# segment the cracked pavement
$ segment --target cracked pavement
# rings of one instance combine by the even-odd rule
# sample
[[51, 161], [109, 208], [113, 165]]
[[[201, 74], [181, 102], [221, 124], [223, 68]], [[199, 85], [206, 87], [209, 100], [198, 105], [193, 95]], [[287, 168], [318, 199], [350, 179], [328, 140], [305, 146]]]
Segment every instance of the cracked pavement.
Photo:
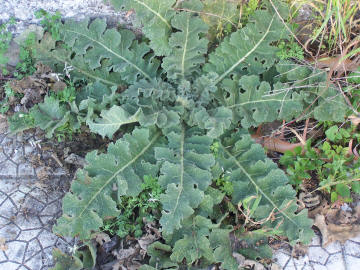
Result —
[[28, 141], [35, 141], [36, 139], [33, 134], [28, 134], [21, 137], [17, 136], [11, 136], [4, 134], [0, 134], [0, 144], [1, 148], [0, 155], [0, 269], [5, 270], [38, 270], [48, 269], [53, 266], [52, 255], [52, 248], [57, 247], [64, 251], [73, 245], [73, 240], [60, 238], [53, 234], [51, 229], [56, 219], [61, 213], [61, 200], [64, 194], [62, 187], [68, 181], [65, 171], [60, 170], [52, 172], [46, 180], [40, 177], [43, 168], [34, 169], [29, 161], [30, 158], [40, 154], [38, 148], [30, 145]]

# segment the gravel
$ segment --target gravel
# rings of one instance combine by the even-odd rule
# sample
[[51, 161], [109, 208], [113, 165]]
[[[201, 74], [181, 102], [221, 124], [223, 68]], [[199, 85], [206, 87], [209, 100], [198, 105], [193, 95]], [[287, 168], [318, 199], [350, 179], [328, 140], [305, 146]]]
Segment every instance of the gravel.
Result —
[[95, 17], [103, 17], [107, 19], [109, 25], [117, 23], [129, 25], [131, 24], [132, 16], [126, 17], [124, 12], [116, 12], [108, 2], [108, 0], [0, 0], [0, 24], [8, 21], [11, 17], [15, 17], [17, 24], [9, 29], [16, 35], [19, 34], [31, 24], [39, 24], [40, 19], [36, 19], [34, 14], [36, 10], [43, 9], [52, 13], [59, 11], [63, 18], [72, 18], [78, 20], [84, 19], [86, 17], [94, 18]]

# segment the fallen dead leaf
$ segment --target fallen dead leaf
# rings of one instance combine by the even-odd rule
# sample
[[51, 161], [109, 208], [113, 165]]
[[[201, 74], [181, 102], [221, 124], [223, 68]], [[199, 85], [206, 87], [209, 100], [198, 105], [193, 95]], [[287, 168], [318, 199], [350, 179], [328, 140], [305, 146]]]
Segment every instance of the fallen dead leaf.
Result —
[[103, 232], [99, 232], [97, 233], [96, 233], [95, 237], [95, 241], [102, 246], [103, 244], [111, 241], [111, 240], [108, 234], [107, 234]]
[[307, 254], [308, 248], [309, 247], [301, 244], [295, 244], [292, 249], [291, 255], [292, 257], [297, 258], [302, 257]]
[[260, 263], [256, 261], [252, 260], [248, 260], [242, 255], [238, 253], [235, 252], [232, 254], [236, 261], [237, 261], [238, 265], [238, 269], [243, 269], [243, 268], [247, 269], [249, 268], [255, 270], [265, 270], [265, 267]]
[[159, 239], [159, 238], [154, 235], [150, 234], [148, 234], [144, 236], [139, 239], [138, 238], [138, 242], [140, 246], [140, 248], [146, 251], [147, 251], [147, 247], [154, 242]]
[[133, 256], [137, 253], [137, 249], [136, 249], [132, 247], [125, 249], [121, 249], [113, 251], [112, 253], [118, 260], [122, 260], [127, 259], [132, 256]]
[[314, 225], [318, 227], [322, 235], [322, 246], [325, 247], [329, 245], [331, 243], [336, 241], [340, 241], [341, 243], [345, 243], [347, 240], [357, 236], [360, 232], [360, 225], [356, 224], [351, 224], [353, 225], [348, 224], [344, 225], [327, 224], [325, 220], [325, 216], [320, 214], [315, 217], [315, 220]]
[[8, 248], [6, 244], [6, 239], [1, 237], [0, 238], [0, 250], [2, 251], [6, 251]]

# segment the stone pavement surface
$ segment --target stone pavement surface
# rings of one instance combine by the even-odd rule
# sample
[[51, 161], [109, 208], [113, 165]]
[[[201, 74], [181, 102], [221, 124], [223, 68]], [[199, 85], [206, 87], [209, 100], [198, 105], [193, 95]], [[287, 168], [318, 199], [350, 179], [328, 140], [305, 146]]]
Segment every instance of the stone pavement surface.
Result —
[[333, 243], [325, 248], [321, 247], [321, 239], [318, 235], [314, 237], [308, 249], [308, 254], [298, 259], [291, 258], [290, 252], [283, 250], [277, 251], [274, 255], [273, 260], [284, 270], [360, 270], [360, 234], [359, 236], [350, 240], [346, 241], [344, 245], [342, 245], [338, 242]]
[[[45, 270], [53, 266], [51, 251], [55, 247], [67, 252], [74, 244], [72, 240], [60, 238], [51, 232], [52, 226], [61, 213], [61, 199], [69, 182], [66, 172], [60, 168], [54, 169], [44, 177], [42, 173], [44, 166], [34, 169], [30, 161], [44, 153], [36, 144], [38, 138], [32, 133], [20, 135], [0, 134], [0, 270]], [[307, 255], [298, 259], [290, 258], [291, 251], [280, 250], [275, 253], [274, 259], [282, 270], [360, 270], [360, 236], [348, 241], [343, 245], [337, 242], [330, 245], [325, 249], [321, 247], [320, 237], [316, 236], [311, 243]]]
[[39, 155], [37, 146], [31, 146], [29, 142], [35, 142], [36, 138], [31, 134], [20, 136], [11, 136], [4, 134], [0, 134], [0, 145], [1, 149], [0, 154], [0, 270], [40, 270], [47, 269], [53, 265], [52, 256], [52, 248], [57, 247], [64, 251], [73, 245], [72, 240], [68, 240], [60, 238], [53, 234], [51, 229], [56, 219], [61, 213], [61, 200], [63, 196], [62, 186], [66, 185], [69, 181], [63, 171], [53, 171], [47, 180], [41, 177], [43, 168], [34, 169], [30, 163], [29, 160]]

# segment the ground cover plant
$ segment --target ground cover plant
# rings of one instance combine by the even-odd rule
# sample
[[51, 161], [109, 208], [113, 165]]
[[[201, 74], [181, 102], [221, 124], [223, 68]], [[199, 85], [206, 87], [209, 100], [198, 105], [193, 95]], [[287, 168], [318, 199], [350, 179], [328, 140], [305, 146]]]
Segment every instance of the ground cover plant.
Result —
[[[17, 112], [9, 120], [11, 130], [15, 132], [34, 127], [44, 130], [48, 138], [67, 139], [86, 126], [90, 132], [113, 140], [105, 151], [94, 151], [87, 154], [85, 168], [79, 171], [63, 201], [63, 215], [54, 227], [54, 232], [63, 236], [76, 236], [85, 243], [86, 249], [75, 249], [71, 258], [64, 258], [55, 250], [56, 269], [71, 269], [92, 268], [97, 260], [91, 240], [96, 232], [103, 231], [120, 236], [139, 237], [145, 233], [146, 222], [154, 223], [162, 235], [147, 248], [141, 269], [190, 268], [196, 269], [216, 264], [220, 269], [238, 269], [235, 253], [252, 259], [269, 258], [271, 254], [267, 237], [285, 236], [292, 245], [299, 242], [308, 243], [313, 235], [311, 220], [307, 216], [307, 210], [298, 210], [296, 194], [296, 179], [288, 178], [265, 153], [261, 145], [252, 140], [252, 129], [262, 124], [274, 121], [313, 118], [319, 121], [342, 122], [348, 110], [343, 96], [334, 85], [329, 84], [326, 72], [299, 64], [290, 58], [301, 58], [301, 54], [294, 44], [285, 48], [284, 41], [294, 42], [284, 19], [288, 17], [287, 6], [277, 1], [266, 1], [249, 7], [241, 28], [224, 26], [214, 40], [214, 23], [209, 18], [210, 1], [140, 0], [113, 0], [114, 6], [124, 10], [135, 10], [136, 24], [142, 27], [144, 37], [138, 38], [128, 29], [108, 29], [104, 19], [60, 22], [59, 17], [50, 17], [43, 13], [52, 24], [43, 23], [49, 29], [41, 41], [33, 46], [37, 60], [52, 67], [55, 72], [62, 72], [69, 80], [66, 88], [46, 94], [43, 101], [33, 106], [26, 112]], [[343, 188], [335, 191], [342, 195]], [[221, 4], [225, 1], [212, 1]]]

